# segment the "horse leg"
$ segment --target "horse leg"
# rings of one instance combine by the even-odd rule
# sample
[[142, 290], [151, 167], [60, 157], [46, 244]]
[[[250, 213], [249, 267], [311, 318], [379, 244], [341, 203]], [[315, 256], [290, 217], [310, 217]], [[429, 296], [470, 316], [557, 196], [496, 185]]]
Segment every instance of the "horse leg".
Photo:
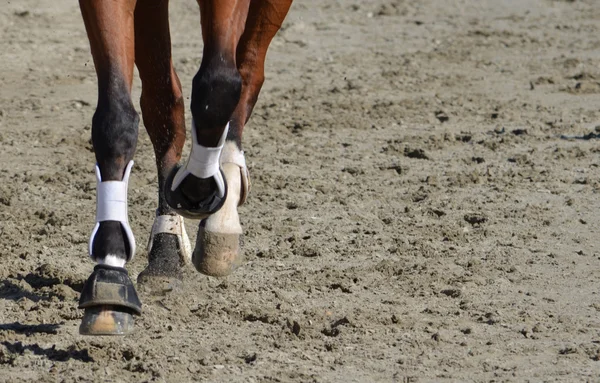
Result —
[[[273, 38], [281, 26], [292, 4], [292, 0], [264, 0], [251, 3], [244, 32], [238, 45], [236, 54], [238, 70], [242, 78], [242, 90], [240, 99], [231, 119], [229, 132], [226, 146], [234, 150], [241, 151], [242, 145], [241, 141], [243, 129], [250, 117], [265, 78], [264, 71], [264, 65], [268, 47]], [[225, 158], [222, 163], [228, 163]]]
[[[185, 166], [175, 168], [167, 178], [165, 185], [165, 195], [168, 203], [180, 214], [190, 218], [203, 219], [219, 211], [226, 202], [229, 190], [224, 174], [220, 166], [220, 159], [231, 117], [239, 101], [242, 87], [242, 79], [236, 65], [236, 48], [245, 26], [250, 1], [199, 0], [204, 47], [202, 63], [193, 80], [191, 105], [192, 119], [192, 151]], [[205, 262], [194, 263], [200, 271], [210, 275], [223, 275], [229, 273], [235, 260], [231, 255], [223, 253], [225, 258], [213, 263], [215, 267]], [[239, 236], [236, 231], [236, 245]], [[240, 221], [236, 219], [238, 227]]]
[[97, 194], [96, 223], [90, 239], [89, 251], [91, 258], [98, 263], [84, 285], [78, 306], [85, 309], [79, 333], [89, 335], [123, 335], [133, 330], [133, 314], [141, 314], [141, 305], [133, 285], [124, 266], [135, 254], [135, 241], [128, 222], [127, 207], [127, 184], [133, 163], [132, 159], [136, 148], [139, 119], [130, 97], [134, 64], [133, 15], [136, 0], [107, 1], [99, 0], [80, 0], [80, 7], [90, 43], [98, 80], [98, 103], [92, 122], [92, 140], [96, 157]]
[[291, 5], [291, 0], [275, 1], [251, 1], [244, 31], [236, 49], [236, 64], [242, 79], [241, 95], [229, 123], [229, 131], [221, 157], [222, 168], [228, 187], [228, 193], [224, 206], [218, 211], [201, 222], [193, 258], [195, 266], [202, 272], [212, 275], [226, 275], [242, 262], [242, 251], [243, 233], [237, 210], [245, 201], [250, 188], [250, 181], [241, 144], [242, 132], [251, 114], [264, 80], [264, 64], [268, 46], [281, 25]]
[[142, 83], [142, 92], [140, 102], [144, 124], [154, 147], [159, 184], [158, 207], [149, 242], [148, 251], [149, 266], [138, 277], [138, 283], [147, 283], [151, 281], [154, 287], [170, 287], [173, 278], [181, 279], [181, 267], [191, 259], [191, 247], [184, 227], [183, 218], [175, 213], [167, 204], [164, 195], [164, 182], [167, 176], [180, 159], [185, 137], [184, 105], [181, 85], [172, 63], [168, 11], [169, 0], [160, 0], [155, 2], [138, 2], [135, 11], [135, 59]]

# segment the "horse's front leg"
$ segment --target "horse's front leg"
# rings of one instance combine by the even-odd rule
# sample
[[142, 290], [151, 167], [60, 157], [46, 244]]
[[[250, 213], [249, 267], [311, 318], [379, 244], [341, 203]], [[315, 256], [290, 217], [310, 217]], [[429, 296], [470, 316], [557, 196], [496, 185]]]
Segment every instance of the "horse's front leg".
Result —
[[242, 147], [242, 134], [244, 126], [250, 117], [264, 80], [264, 64], [269, 44], [279, 29], [291, 5], [292, 0], [264, 0], [251, 2], [243, 33], [236, 48], [236, 64], [242, 80], [242, 85], [240, 97], [229, 123], [229, 130], [221, 157], [222, 170], [228, 186], [228, 193], [224, 206], [218, 211], [201, 222], [193, 255], [194, 265], [202, 272], [209, 274], [225, 275], [242, 262], [242, 244], [243, 234], [237, 210], [246, 200], [251, 185]]
[[[232, 209], [227, 209], [235, 195], [240, 196], [240, 185], [239, 168], [236, 179], [229, 179], [220, 164], [231, 117], [240, 99], [242, 88], [242, 78], [236, 65], [236, 50], [246, 22], [250, 1], [199, 0], [204, 47], [202, 63], [193, 80], [191, 105], [192, 119], [192, 150], [185, 165], [174, 169], [166, 180], [165, 189], [166, 200], [178, 213], [189, 218], [202, 219], [193, 256], [194, 264], [198, 270], [208, 275], [219, 276], [227, 275], [241, 262], [240, 245], [242, 233], [237, 212], [237, 200]], [[215, 219], [220, 221], [216, 235], [206, 235], [205, 225]]]
[[137, 141], [139, 118], [133, 106], [130, 96], [134, 62], [133, 15], [135, 0], [108, 1], [98, 0], [80, 0], [80, 6], [90, 43], [98, 80], [98, 102], [92, 123], [92, 138], [97, 164], [96, 168], [97, 186], [96, 224], [90, 239], [89, 250], [90, 255], [97, 265], [85, 284], [81, 294], [79, 307], [85, 310], [79, 333], [89, 335], [123, 335], [133, 330], [133, 315], [141, 313], [141, 305], [133, 285], [124, 266], [135, 254], [135, 241], [128, 221], [127, 206], [127, 188]]
[[135, 59], [142, 82], [141, 106], [144, 124], [154, 148], [158, 173], [158, 207], [150, 236], [148, 251], [148, 266], [138, 277], [138, 282], [158, 291], [168, 289], [182, 277], [182, 266], [191, 261], [191, 247], [184, 226], [183, 218], [175, 213], [165, 201], [164, 182], [169, 173], [179, 161], [186, 134], [184, 114], [184, 104], [181, 85], [172, 63], [171, 54], [171, 46], [168, 15], [168, 0], [157, 0], [149, 2], [139, 2], [135, 9]]

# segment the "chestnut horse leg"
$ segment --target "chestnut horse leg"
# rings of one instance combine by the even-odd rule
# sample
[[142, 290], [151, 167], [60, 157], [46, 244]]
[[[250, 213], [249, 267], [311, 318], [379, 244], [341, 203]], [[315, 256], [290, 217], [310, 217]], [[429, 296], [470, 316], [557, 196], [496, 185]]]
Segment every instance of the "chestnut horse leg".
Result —
[[224, 203], [226, 196], [226, 184], [219, 166], [219, 159], [229, 120], [239, 100], [241, 89], [241, 77], [236, 67], [235, 50], [244, 27], [250, 0], [198, 0], [201, 12], [202, 33], [204, 41], [203, 57], [201, 65], [193, 80], [191, 105], [192, 119], [192, 150], [185, 165], [174, 169], [167, 178], [165, 185], [165, 196], [169, 205], [182, 215], [189, 218], [202, 219], [217, 211]]
[[168, 288], [175, 279], [182, 279], [181, 267], [191, 258], [191, 249], [183, 223], [183, 218], [175, 213], [167, 204], [164, 195], [164, 182], [167, 176], [180, 159], [185, 137], [184, 103], [181, 84], [172, 64], [170, 35], [168, 15], [168, 0], [157, 0], [149, 2], [138, 2], [135, 11], [135, 60], [142, 82], [142, 93], [140, 102], [144, 124], [152, 142], [155, 152], [159, 186], [158, 207], [149, 243], [148, 266], [138, 277], [139, 283], [152, 283], [154, 288]]
[[[174, 169], [167, 178], [165, 185], [165, 194], [167, 201], [178, 213], [189, 218], [203, 219], [219, 210], [223, 205], [227, 197], [228, 189], [224, 174], [220, 167], [220, 158], [230, 120], [239, 100], [242, 86], [242, 79], [236, 64], [236, 48], [245, 26], [250, 0], [199, 0], [201, 15], [202, 34], [204, 41], [203, 57], [201, 65], [193, 80], [191, 105], [192, 119], [192, 150], [185, 165]], [[198, 269], [210, 275], [223, 275], [219, 270], [206, 270]]]
[[265, 78], [264, 71], [264, 65], [268, 47], [273, 38], [281, 26], [292, 4], [292, 0], [265, 0], [252, 2], [249, 11], [244, 32], [238, 45], [236, 54], [238, 71], [242, 77], [242, 91], [240, 99], [231, 119], [229, 133], [227, 141], [236, 145], [239, 151], [242, 147], [241, 140], [243, 129], [250, 117]]
[[199, 271], [211, 275], [227, 275], [242, 263], [242, 251], [243, 233], [238, 214], [237, 208], [245, 202], [249, 189], [249, 177], [241, 144], [242, 131], [251, 114], [264, 80], [264, 63], [268, 46], [281, 25], [291, 5], [291, 0], [272, 0], [268, 1], [251, 1], [244, 31], [236, 48], [236, 65], [242, 81], [241, 95], [229, 123], [229, 131], [221, 157], [222, 168], [228, 187], [228, 193], [224, 206], [218, 211], [201, 222], [193, 255], [194, 264]]
[[96, 225], [90, 239], [90, 255], [98, 264], [86, 282], [81, 294], [79, 307], [86, 309], [79, 332], [90, 335], [123, 334], [133, 330], [133, 314], [141, 313], [141, 304], [124, 266], [135, 254], [135, 242], [127, 219], [127, 183], [132, 165], [132, 159], [136, 148], [139, 119], [130, 98], [134, 60], [134, 16], [135, 0], [106, 1], [102, 0], [80, 0], [80, 7], [90, 43], [98, 80], [98, 102], [92, 123], [92, 139], [97, 162], [97, 200]]

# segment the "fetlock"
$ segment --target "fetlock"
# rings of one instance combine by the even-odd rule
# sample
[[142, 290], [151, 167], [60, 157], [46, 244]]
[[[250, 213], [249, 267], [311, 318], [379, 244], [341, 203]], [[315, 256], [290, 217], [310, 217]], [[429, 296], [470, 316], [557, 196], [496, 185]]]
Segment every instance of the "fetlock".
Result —
[[89, 241], [89, 254], [92, 259], [100, 263], [108, 257], [116, 257], [120, 259], [116, 266], [124, 266], [125, 262], [131, 260], [135, 253], [136, 246], [135, 239], [128, 220], [128, 203], [127, 199], [129, 178], [134, 161], [129, 161], [121, 181], [103, 181], [100, 169], [97, 164], [96, 169], [97, 184], [96, 201], [96, 222]]
[[182, 216], [192, 219], [203, 219], [218, 211], [224, 205], [228, 192], [227, 183], [220, 167], [220, 157], [228, 130], [229, 124], [227, 124], [216, 147], [206, 147], [199, 144], [197, 140], [195, 123], [192, 121], [192, 134], [193, 142], [191, 152], [184, 166], [176, 166], [165, 180], [165, 200], [172, 209]]

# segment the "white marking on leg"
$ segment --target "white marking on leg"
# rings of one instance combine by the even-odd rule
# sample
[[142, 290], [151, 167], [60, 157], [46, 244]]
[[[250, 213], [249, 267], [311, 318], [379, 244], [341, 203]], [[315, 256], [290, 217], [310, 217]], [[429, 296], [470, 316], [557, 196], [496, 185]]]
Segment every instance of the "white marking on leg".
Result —
[[184, 224], [184, 218], [178, 215], [160, 215], [155, 218], [148, 243], [148, 252], [150, 252], [152, 248], [154, 236], [160, 233], [164, 233], [176, 235], [179, 243], [182, 254], [182, 258], [186, 263], [191, 261], [192, 248]]
[[106, 265], [114, 267], [121, 267], [123, 268], [125, 266], [126, 262], [125, 260], [115, 255], [109, 254], [102, 258], [97, 259], [97, 263], [99, 264]]
[[[221, 157], [221, 165], [228, 163], [234, 164], [238, 166], [240, 170], [241, 182], [240, 192], [238, 200], [238, 206], [242, 205], [246, 200], [250, 187], [250, 183], [249, 174], [246, 163], [244, 152], [240, 150], [235, 142], [231, 141], [226, 141]], [[227, 178], [228, 184], [229, 182], [229, 178]]]
[[233, 163], [237, 165], [241, 168], [246, 167], [246, 163], [245, 159], [244, 152], [238, 148], [237, 144], [233, 141], [226, 141], [223, 147], [223, 151], [220, 160], [221, 164], [228, 163]]
[[235, 142], [231, 141], [227, 141], [224, 146], [223, 152], [221, 156], [221, 166], [227, 182], [228, 188], [228, 194], [225, 203], [221, 209], [207, 218], [204, 224], [205, 231], [219, 233], [229, 233], [242, 234], [242, 230], [237, 209], [243, 197], [247, 194], [249, 182], [244, 153], [240, 150]]
[[241, 234], [242, 230], [237, 209], [240, 197], [241, 183], [240, 168], [236, 165], [231, 163], [223, 164], [223, 171], [227, 180], [228, 188], [228, 193], [224, 204], [221, 209], [207, 218], [204, 226], [206, 231], [221, 233], [236, 233]]

